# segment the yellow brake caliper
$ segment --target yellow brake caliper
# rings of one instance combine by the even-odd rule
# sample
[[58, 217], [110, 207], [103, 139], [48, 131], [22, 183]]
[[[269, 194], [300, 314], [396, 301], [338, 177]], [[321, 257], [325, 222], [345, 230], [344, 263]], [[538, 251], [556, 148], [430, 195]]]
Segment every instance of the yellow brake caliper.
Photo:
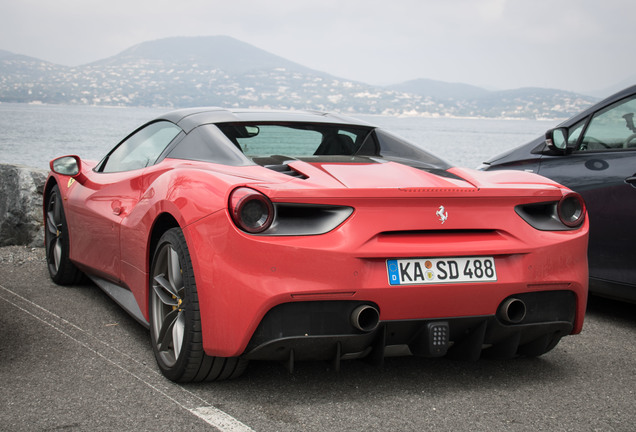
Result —
[[[178, 299], [178, 305], [172, 307], [173, 310], [179, 309], [179, 313], [180, 312], [182, 311], [181, 307], [182, 301], [183, 303], [182, 299]], [[173, 295], [172, 296], [173, 299], [177, 299], [177, 297]], [[181, 269], [180, 268], [180, 273], [183, 274], [183, 270]]]

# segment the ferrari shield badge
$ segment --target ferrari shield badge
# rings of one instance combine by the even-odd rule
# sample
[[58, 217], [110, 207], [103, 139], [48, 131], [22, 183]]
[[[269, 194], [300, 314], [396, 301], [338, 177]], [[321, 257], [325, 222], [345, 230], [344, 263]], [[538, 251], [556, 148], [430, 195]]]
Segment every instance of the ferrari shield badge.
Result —
[[443, 224], [444, 224], [448, 218], [448, 212], [446, 211], [444, 206], [443, 205], [439, 207], [436, 213], [437, 217], [438, 215], [439, 221]]

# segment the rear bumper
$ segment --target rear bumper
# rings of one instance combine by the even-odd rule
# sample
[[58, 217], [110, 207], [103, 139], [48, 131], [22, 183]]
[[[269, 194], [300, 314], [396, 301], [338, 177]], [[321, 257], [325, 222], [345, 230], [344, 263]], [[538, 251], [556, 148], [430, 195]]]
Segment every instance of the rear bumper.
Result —
[[571, 333], [576, 313], [576, 295], [570, 291], [547, 291], [515, 294], [514, 298], [524, 304], [525, 308], [522, 319], [514, 323], [507, 322], [500, 309], [496, 315], [409, 320], [384, 321], [371, 331], [361, 331], [352, 325], [350, 316], [357, 307], [368, 302], [342, 301], [297, 302], [278, 305], [267, 313], [248, 344], [244, 357], [248, 359], [287, 361], [292, 365], [294, 361], [313, 360], [332, 360], [338, 364], [340, 360], [366, 357], [380, 361], [387, 351], [394, 347], [408, 348], [411, 354], [427, 357], [438, 357], [447, 355], [453, 358], [476, 360], [483, 355], [500, 358], [510, 358], [519, 355], [539, 355], [551, 349], [562, 337]]

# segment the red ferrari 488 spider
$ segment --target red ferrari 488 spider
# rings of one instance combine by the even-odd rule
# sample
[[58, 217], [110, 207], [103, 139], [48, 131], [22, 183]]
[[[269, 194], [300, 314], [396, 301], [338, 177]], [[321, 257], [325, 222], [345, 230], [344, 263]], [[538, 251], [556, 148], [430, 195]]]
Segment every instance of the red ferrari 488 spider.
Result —
[[85, 274], [148, 328], [157, 363], [166, 377], [177, 382], [221, 380], [241, 375], [249, 359], [285, 361], [292, 370], [295, 361], [329, 359], [337, 370], [342, 359], [364, 358], [381, 363], [387, 351], [423, 356], [449, 356], [462, 358], [536, 356], [551, 350], [563, 336], [581, 332], [587, 296], [587, 223], [584, 203], [579, 195], [543, 177], [521, 172], [481, 172], [452, 166], [411, 143], [364, 122], [325, 113], [232, 110], [207, 108], [178, 110], [152, 120], [129, 135], [97, 163], [70, 156], [53, 159], [44, 195], [47, 261], [52, 280], [60, 284], [71, 284]]

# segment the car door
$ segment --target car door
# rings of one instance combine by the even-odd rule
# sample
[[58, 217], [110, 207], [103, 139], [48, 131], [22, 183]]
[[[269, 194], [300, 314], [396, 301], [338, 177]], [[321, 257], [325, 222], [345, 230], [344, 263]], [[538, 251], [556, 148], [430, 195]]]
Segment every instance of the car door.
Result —
[[67, 204], [71, 210], [69, 214], [69, 225], [72, 229], [71, 234], [71, 258], [76, 262], [94, 270], [101, 276], [119, 282], [121, 273], [121, 246], [120, 229], [122, 221], [140, 200], [142, 194], [143, 174], [146, 167], [155, 163], [165, 148], [182, 130], [175, 125], [164, 120], [144, 126], [129, 136], [111, 151], [90, 174], [88, 181], [72, 186]]
[[575, 147], [572, 153], [559, 156], [542, 156], [539, 168], [539, 174], [546, 176], [580, 193], [586, 202], [590, 221], [589, 257], [590, 277], [623, 284], [636, 284], [636, 226], [633, 221], [636, 210], [636, 127], [633, 122], [636, 111], [636, 97], [632, 96], [609, 105], [570, 127], [568, 142]]

